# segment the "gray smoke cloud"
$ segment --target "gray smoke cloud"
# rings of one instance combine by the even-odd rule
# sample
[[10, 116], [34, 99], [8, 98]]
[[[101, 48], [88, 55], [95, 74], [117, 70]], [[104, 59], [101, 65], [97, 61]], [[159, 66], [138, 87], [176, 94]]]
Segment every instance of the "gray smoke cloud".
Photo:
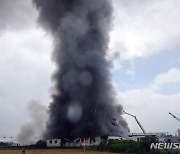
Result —
[[31, 0], [0, 0], [0, 33], [7, 30], [15, 30], [15, 31], [24, 29], [32, 26], [37, 16], [37, 12], [32, 6]]
[[[46, 130], [44, 138], [64, 138], [62, 137], [70, 138], [90, 136], [115, 135], [124, 135], [128, 130], [127, 124], [121, 115], [122, 115], [122, 105], [116, 105], [115, 98], [115, 93], [112, 86], [110, 76], [110, 71], [111, 63], [106, 58], [109, 40], [109, 32], [113, 26], [111, 25], [112, 19], [112, 7], [111, 0], [38, 0], [34, 0], [34, 4], [39, 12], [39, 22], [45, 29], [51, 33], [54, 39], [54, 45], [53, 60], [56, 65], [56, 71], [53, 76], [53, 80], [55, 84], [55, 92], [52, 96], [53, 100], [50, 104], [49, 111], [49, 116]], [[111, 123], [117, 123], [117, 125]]]
[[43, 138], [43, 132], [45, 131], [45, 127], [48, 116], [47, 113], [47, 107], [43, 105], [36, 100], [33, 100], [28, 103], [28, 109], [30, 120], [30, 121], [22, 125], [20, 129], [20, 132], [17, 136], [17, 140], [19, 144], [24, 145], [28, 145], [36, 143], [39, 140]]

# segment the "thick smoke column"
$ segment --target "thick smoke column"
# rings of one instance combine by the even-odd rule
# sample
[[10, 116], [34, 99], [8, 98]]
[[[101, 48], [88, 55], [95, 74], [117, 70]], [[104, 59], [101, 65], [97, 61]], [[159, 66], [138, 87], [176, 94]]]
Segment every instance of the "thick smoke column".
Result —
[[[110, 78], [110, 63], [105, 59], [108, 48], [109, 36], [109, 32], [111, 28], [112, 12], [111, 0], [33, 0], [39, 13], [39, 21], [46, 30], [50, 31], [54, 39], [54, 46], [53, 59], [56, 64], [56, 71], [54, 74], [53, 79], [55, 82], [55, 88], [56, 92], [52, 95], [53, 100], [50, 105], [49, 114], [49, 118], [45, 135], [45, 138], [62, 138], [64, 137], [69, 138], [90, 136], [113, 135], [123, 135], [127, 130], [127, 124], [121, 116], [123, 107], [115, 105], [114, 94]], [[118, 126], [112, 124], [112, 118], [116, 118]]]

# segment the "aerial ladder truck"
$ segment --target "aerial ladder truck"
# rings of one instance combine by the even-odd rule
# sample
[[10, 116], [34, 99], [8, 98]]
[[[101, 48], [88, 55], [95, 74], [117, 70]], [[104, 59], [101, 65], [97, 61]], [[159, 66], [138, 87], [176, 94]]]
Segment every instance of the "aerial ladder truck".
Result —
[[134, 118], [141, 129], [144, 135], [148, 135], [147, 134], [140, 122], [138, 121], [137, 117], [131, 114], [124, 111], [123, 110], [124, 113]]
[[[168, 113], [175, 119], [180, 122], [180, 119], [170, 112]], [[177, 133], [180, 137], [180, 129], [177, 129]], [[179, 138], [179, 140], [180, 140], [180, 139]]]
[[175, 115], [170, 112], [169, 113], [172, 117], [180, 122], [180, 119], [175, 116]]

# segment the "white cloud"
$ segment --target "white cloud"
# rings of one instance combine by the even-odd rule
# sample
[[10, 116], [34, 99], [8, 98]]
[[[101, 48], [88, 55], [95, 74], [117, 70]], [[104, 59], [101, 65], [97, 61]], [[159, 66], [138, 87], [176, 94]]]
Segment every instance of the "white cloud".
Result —
[[115, 51], [119, 51], [121, 54], [121, 58], [126, 59], [131, 59], [139, 57], [146, 57], [156, 53], [165, 51], [170, 50], [177, 50], [180, 46], [180, 28], [179, 30], [180, 24], [180, 0], [174, 0], [171, 1], [167, 0], [163, 0], [155, 1], [157, 0], [148, 1], [136, 0], [132, 1], [118, 0], [114, 0], [115, 14], [114, 31], [111, 32], [111, 41], [110, 46], [111, 50]]
[[[125, 105], [124, 106], [125, 110], [134, 114], [139, 118], [143, 125], [146, 129], [148, 131], [154, 132], [155, 131], [166, 131], [173, 132], [179, 127], [179, 123], [169, 116], [168, 113], [170, 111], [180, 117], [179, 107], [180, 97], [180, 89], [176, 93], [170, 94], [163, 94], [159, 91], [161, 91], [165, 88], [169, 88], [166, 86], [170, 84], [176, 83], [176, 86], [180, 87], [180, 70], [176, 68], [171, 68], [168, 72], [157, 75], [153, 81], [148, 85], [144, 88], [140, 89], [134, 89], [123, 92], [119, 92], [118, 98], [119, 97], [121, 101], [121, 104]], [[125, 116], [127, 119], [129, 123], [131, 130], [136, 132], [140, 132], [140, 130], [134, 120], [130, 117]]]
[[16, 30], [20, 31], [23, 29], [32, 28], [35, 21], [37, 16], [37, 12], [35, 8], [33, 7], [32, 6], [32, 0], [1, 0], [0, 3], [0, 33], [9, 30], [18, 31]]
[[174, 82], [180, 82], [180, 70], [176, 68], [173, 68], [171, 69], [166, 73], [159, 74], [158, 77], [157, 75], [153, 82], [155, 84], [159, 86]]
[[1, 124], [0, 131], [0, 136], [7, 135], [15, 135], [18, 131], [20, 125], [25, 122], [28, 118], [26, 105], [29, 100], [34, 99], [42, 100], [41, 101], [43, 104], [48, 105], [50, 101], [50, 95], [51, 77], [54, 67], [51, 61], [51, 49], [52, 51], [51, 43], [51, 39], [47, 36], [45, 32], [40, 29], [34, 27], [26, 31], [10, 31], [3, 33], [0, 37], [0, 70], [1, 74], [0, 79], [0, 106], [1, 104], [0, 113], [0, 120]]

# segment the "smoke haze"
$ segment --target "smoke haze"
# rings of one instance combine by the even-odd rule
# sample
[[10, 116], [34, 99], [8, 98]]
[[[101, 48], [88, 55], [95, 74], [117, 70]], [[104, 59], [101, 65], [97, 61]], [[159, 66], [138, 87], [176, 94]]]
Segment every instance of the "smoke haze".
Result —
[[[124, 135], [127, 131], [127, 123], [122, 117], [122, 106], [115, 104], [115, 93], [112, 86], [110, 77], [110, 71], [111, 63], [106, 58], [109, 40], [109, 32], [113, 26], [111, 25], [112, 19], [112, 5], [110, 0], [34, 0], [34, 4], [39, 12], [39, 22], [45, 29], [51, 33], [54, 39], [54, 43], [53, 60], [56, 65], [56, 71], [53, 76], [53, 80], [55, 85], [55, 92], [52, 96], [53, 101], [50, 103], [49, 112], [49, 116], [47, 126], [44, 137], [47, 138], [62, 138], [64, 137], [69, 138], [91, 136], [114, 135]], [[112, 119], [115, 118], [118, 125], [112, 125]]]
[[30, 121], [22, 125], [20, 129], [20, 133], [17, 136], [17, 141], [22, 145], [28, 145], [33, 144], [37, 141], [43, 138], [42, 133], [42, 132], [46, 131], [44, 130], [47, 118], [47, 107], [43, 105], [36, 100], [33, 100], [28, 103], [28, 109], [30, 120]]
[[0, 0], [0, 35], [2, 31], [9, 30], [13, 30], [18, 31], [16, 30], [21, 30], [25, 27], [30, 27], [32, 26], [34, 22], [36, 17], [37, 17], [37, 12], [33, 9], [32, 5], [31, 0]]

